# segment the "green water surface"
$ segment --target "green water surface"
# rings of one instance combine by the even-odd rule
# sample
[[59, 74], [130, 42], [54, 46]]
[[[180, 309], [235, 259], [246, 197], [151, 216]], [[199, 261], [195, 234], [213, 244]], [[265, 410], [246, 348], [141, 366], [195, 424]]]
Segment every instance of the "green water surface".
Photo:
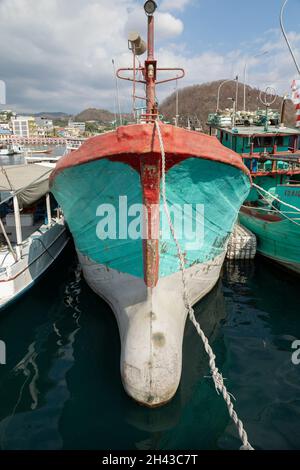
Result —
[[[184, 342], [183, 373], [180, 387], [174, 400], [163, 408], [152, 410], [144, 409], [129, 399], [122, 388], [119, 371], [120, 347], [117, 326], [113, 315], [108, 306], [92, 292], [82, 279], [76, 278], [76, 257], [71, 246], [41, 281], [15, 304], [0, 313], [0, 337], [7, 345], [7, 364], [0, 366], [0, 449], [155, 449], [238, 449], [240, 443], [221, 397], [217, 395], [209, 376], [208, 363], [200, 341], [191, 324], [187, 323]], [[210, 339], [217, 356], [217, 363], [226, 380], [226, 385], [237, 400], [236, 408], [247, 429], [251, 443], [257, 449], [300, 449], [300, 367], [292, 364], [292, 342], [300, 337], [300, 317], [299, 278], [290, 276], [280, 269], [258, 258], [255, 263], [244, 267], [226, 265], [221, 283], [196, 307], [197, 317]]]

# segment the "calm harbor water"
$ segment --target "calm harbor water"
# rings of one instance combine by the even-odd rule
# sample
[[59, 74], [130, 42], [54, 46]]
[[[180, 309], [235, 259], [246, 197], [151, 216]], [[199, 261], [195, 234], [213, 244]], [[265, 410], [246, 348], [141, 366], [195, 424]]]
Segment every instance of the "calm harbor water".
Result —
[[[30, 149], [37, 150], [41, 150], [41, 153], [31, 155], [36, 157], [45, 157], [45, 159], [52, 157], [61, 156], [65, 153], [66, 148], [63, 146], [31, 146]], [[1, 156], [0, 160], [0, 164], [4, 166], [11, 165], [16, 165], [23, 164], [25, 163], [24, 154], [15, 154], [17, 155], [7, 156]], [[50, 149], [53, 151], [49, 154], [42, 153], [44, 152], [42, 151], [46, 149]], [[29, 152], [28, 155], [30, 158], [31, 154]]]
[[[207, 359], [200, 341], [191, 324], [187, 323], [184, 342], [183, 380], [174, 400], [163, 408], [152, 410], [142, 408], [129, 399], [122, 388], [119, 371], [119, 356], [120, 350], [117, 326], [110, 308], [90, 290], [79, 275], [74, 248], [70, 246], [57, 263], [37, 285], [15, 304], [0, 314], [0, 338], [7, 344], [7, 366], [0, 366], [0, 449], [237, 449], [240, 444], [222, 399], [216, 393], [209, 375]], [[246, 426], [250, 440], [256, 449], [300, 449], [300, 366], [293, 365], [291, 361], [293, 339], [300, 339], [300, 321], [299, 280], [258, 258], [255, 263], [243, 266], [226, 265], [222, 279], [214, 291], [196, 307], [197, 315], [217, 355], [217, 363], [225, 377], [228, 388], [237, 399], [236, 408]]]

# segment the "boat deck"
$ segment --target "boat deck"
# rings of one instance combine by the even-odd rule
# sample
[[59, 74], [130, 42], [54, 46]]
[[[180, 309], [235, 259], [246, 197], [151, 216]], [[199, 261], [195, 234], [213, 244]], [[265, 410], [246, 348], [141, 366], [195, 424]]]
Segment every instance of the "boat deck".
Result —
[[[34, 233], [39, 231], [43, 225], [43, 221], [41, 219], [40, 221], [31, 226], [23, 226], [22, 229], [22, 234], [23, 240], [25, 240], [30, 237]], [[13, 246], [14, 245], [15, 245], [17, 241], [16, 234], [16, 227], [14, 226], [8, 226], [4, 224], [7, 234]]]

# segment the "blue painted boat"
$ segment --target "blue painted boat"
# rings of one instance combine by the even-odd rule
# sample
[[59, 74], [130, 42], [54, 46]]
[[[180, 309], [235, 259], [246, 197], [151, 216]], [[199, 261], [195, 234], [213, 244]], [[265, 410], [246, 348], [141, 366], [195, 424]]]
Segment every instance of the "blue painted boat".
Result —
[[[240, 223], [257, 236], [257, 251], [264, 256], [298, 274], [300, 273], [300, 172], [299, 129], [291, 128], [279, 124], [279, 115], [277, 111], [277, 122], [272, 125], [262, 119], [262, 111], [258, 113], [238, 113], [242, 118], [238, 124], [234, 126], [233, 120], [222, 125], [222, 112], [210, 116], [210, 125], [217, 130], [217, 137], [224, 146], [234, 150], [240, 154], [245, 164], [249, 169], [255, 185], [246, 199], [241, 209], [239, 217]], [[276, 116], [276, 112], [272, 111], [272, 115]]]
[[110, 305], [117, 319], [121, 342], [121, 375], [125, 389], [129, 395], [142, 404], [152, 407], [167, 403], [176, 392], [181, 376], [183, 334], [187, 315], [178, 249], [172, 233], [164, 202], [163, 177], [166, 183], [166, 196], [177, 240], [184, 255], [187, 281], [186, 288], [190, 300], [193, 305], [209, 292], [218, 281], [225, 255], [227, 244], [237, 218], [240, 207], [250, 191], [250, 173], [236, 153], [223, 147], [215, 137], [165, 124], [159, 121], [155, 97], [155, 84], [159, 70], [153, 55], [153, 15], [148, 16], [148, 56], [141, 70], [147, 89], [147, 113], [140, 118], [140, 123], [120, 127], [114, 131], [89, 139], [76, 151], [60, 159], [52, 176], [52, 191], [62, 207], [74, 240], [84, 276], [90, 287]]

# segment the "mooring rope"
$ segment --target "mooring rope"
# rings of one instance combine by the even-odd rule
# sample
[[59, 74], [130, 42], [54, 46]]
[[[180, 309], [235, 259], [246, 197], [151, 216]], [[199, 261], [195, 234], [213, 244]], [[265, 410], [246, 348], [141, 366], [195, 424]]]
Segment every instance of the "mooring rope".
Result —
[[[296, 209], [297, 212], [294, 211], [293, 214], [300, 214], [300, 209], [287, 203], [286, 203], [275, 196], [274, 196], [269, 192], [265, 190], [259, 186], [253, 183], [253, 186], [255, 186], [258, 192], [265, 201], [270, 204], [271, 202], [273, 209], [274, 207], [274, 213], [275, 212], [279, 213], [282, 217], [288, 220], [294, 224], [298, 226], [300, 226], [300, 224], [295, 220], [299, 220], [295, 218], [292, 218], [286, 215], [287, 212], [282, 211], [274, 206], [273, 203], [264, 196], [263, 192], [266, 193], [275, 200], [286, 206], [291, 208]], [[254, 208], [256, 210], [260, 208]], [[270, 210], [270, 212], [273, 212], [273, 211]]]
[[[256, 211], [261, 211], [271, 213], [280, 213], [285, 215], [288, 214], [297, 214], [298, 216], [298, 213], [294, 211], [281, 211], [275, 207], [272, 209], [264, 207], [255, 206], [247, 205], [243, 204], [241, 207], [248, 209], [253, 209]], [[268, 202], [270, 201], [263, 196], [264, 200], [265, 200]]]
[[163, 140], [158, 119], [155, 123], [158, 135], [162, 160], [162, 193], [164, 210], [166, 215], [173, 239], [176, 245], [180, 263], [180, 267], [182, 276], [184, 303], [189, 315], [189, 317], [202, 341], [206, 352], [209, 357], [209, 365], [212, 377], [217, 393], [221, 393], [227, 406], [229, 414], [237, 429], [240, 438], [243, 444], [240, 448], [240, 450], [254, 450], [248, 440], [248, 437], [242, 422], [238, 417], [233, 405], [231, 396], [224, 383], [224, 380], [216, 365], [215, 359], [216, 357], [205, 334], [196, 319], [193, 307], [189, 298], [187, 285], [185, 259], [179, 243], [176, 236], [174, 226], [172, 222], [167, 201], [166, 192], [166, 160]]
[[[272, 194], [268, 191], [258, 185], [253, 182], [252, 185], [252, 186], [268, 195], [269, 196], [273, 199], [290, 208], [294, 210], [298, 213], [300, 214], [300, 209], [297, 207], [287, 203], [281, 200], [277, 197]], [[299, 188], [300, 190], [300, 185]]]

